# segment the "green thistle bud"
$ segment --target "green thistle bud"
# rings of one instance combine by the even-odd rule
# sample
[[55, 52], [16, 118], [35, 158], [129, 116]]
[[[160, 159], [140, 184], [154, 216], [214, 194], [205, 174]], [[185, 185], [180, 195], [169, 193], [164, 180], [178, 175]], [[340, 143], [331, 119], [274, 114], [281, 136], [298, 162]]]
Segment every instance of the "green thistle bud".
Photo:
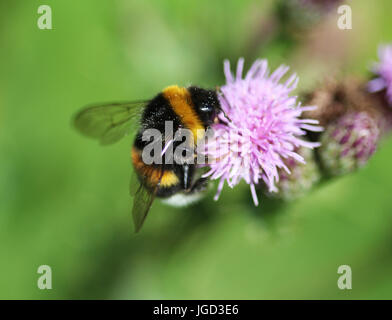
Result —
[[312, 150], [301, 147], [296, 152], [303, 157], [306, 163], [301, 163], [297, 161], [289, 159], [285, 159], [285, 164], [291, 173], [286, 172], [284, 169], [279, 169], [279, 180], [276, 185], [279, 192], [273, 195], [286, 200], [292, 200], [303, 196], [319, 181], [321, 176], [316, 162], [314, 156], [314, 151]]
[[366, 164], [368, 160], [376, 150], [380, 136], [380, 130], [377, 121], [369, 114], [365, 112], [351, 112], [342, 116], [327, 126], [326, 130], [321, 137], [321, 145], [319, 152], [323, 167], [330, 175], [340, 175], [349, 173], [361, 167]]

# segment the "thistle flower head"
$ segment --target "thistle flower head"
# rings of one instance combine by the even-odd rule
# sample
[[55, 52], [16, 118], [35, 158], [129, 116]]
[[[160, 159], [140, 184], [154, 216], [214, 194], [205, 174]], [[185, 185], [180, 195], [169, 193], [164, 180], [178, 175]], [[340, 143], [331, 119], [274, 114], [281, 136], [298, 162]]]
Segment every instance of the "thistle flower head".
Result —
[[389, 133], [392, 129], [392, 113], [390, 107], [387, 105], [386, 100], [382, 93], [376, 94], [369, 94], [365, 84], [362, 79], [355, 77], [349, 77], [338, 81], [331, 79], [328, 80], [321, 86], [308, 95], [307, 104], [317, 105], [317, 110], [304, 113], [302, 116], [319, 120], [320, 125], [325, 127], [334, 122], [347, 113], [354, 113], [365, 112], [376, 121], [382, 135]]
[[377, 121], [366, 112], [352, 112], [342, 116], [336, 121], [330, 124], [326, 130], [322, 135], [321, 139], [322, 145], [319, 151], [323, 165], [328, 172], [333, 175], [339, 175], [351, 172], [358, 168], [362, 167], [376, 150], [380, 136], [380, 131]]
[[305, 159], [294, 150], [299, 147], [314, 148], [320, 144], [299, 139], [307, 132], [304, 130], [318, 131], [322, 130], [317, 120], [300, 118], [303, 111], [312, 109], [315, 107], [302, 107], [295, 96], [290, 95], [298, 84], [298, 78], [294, 73], [284, 82], [280, 81], [288, 70], [288, 66], [281, 66], [270, 74], [266, 60], [257, 60], [243, 78], [244, 59], [240, 59], [237, 65], [237, 71], [235, 76], [231, 73], [229, 61], [225, 61], [224, 68], [227, 83], [221, 87], [221, 93], [219, 97], [222, 111], [218, 116], [219, 122], [213, 126], [216, 139], [206, 144], [206, 153], [210, 159], [209, 163], [210, 169], [205, 175], [220, 180], [216, 197], [218, 198], [225, 181], [232, 188], [242, 180], [250, 185], [255, 206], [259, 204], [254, 186], [264, 182], [270, 191], [277, 191], [275, 184], [279, 179], [278, 169], [283, 168], [287, 173], [291, 172], [282, 160], [290, 158], [302, 163]]
[[372, 80], [368, 84], [368, 88], [370, 92], [375, 92], [380, 91], [385, 89], [387, 97], [388, 102], [392, 107], [392, 44], [390, 45], [384, 45], [379, 47], [378, 53], [380, 61], [373, 66], [372, 70], [378, 77]]

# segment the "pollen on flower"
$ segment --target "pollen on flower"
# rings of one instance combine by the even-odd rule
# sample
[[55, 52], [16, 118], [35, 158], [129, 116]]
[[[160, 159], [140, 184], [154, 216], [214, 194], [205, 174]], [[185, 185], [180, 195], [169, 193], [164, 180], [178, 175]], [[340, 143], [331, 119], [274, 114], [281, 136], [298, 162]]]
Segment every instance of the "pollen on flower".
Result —
[[296, 97], [290, 94], [296, 87], [299, 79], [296, 74], [291, 75], [285, 82], [281, 81], [287, 72], [289, 68], [283, 65], [270, 74], [266, 60], [256, 60], [243, 78], [244, 59], [239, 59], [235, 76], [231, 73], [229, 61], [224, 61], [224, 71], [226, 78], [226, 84], [221, 87], [219, 98], [222, 111], [218, 116], [219, 122], [212, 126], [216, 138], [207, 142], [205, 146], [205, 152], [208, 157], [210, 170], [203, 176], [219, 181], [218, 189], [215, 197], [217, 201], [225, 182], [232, 188], [243, 179], [250, 187], [254, 203], [258, 206], [258, 199], [255, 186], [264, 182], [271, 193], [277, 191], [275, 184], [279, 179], [278, 169], [284, 169], [289, 175], [290, 171], [283, 160], [290, 159], [304, 163], [304, 158], [295, 151], [300, 147], [311, 148], [318, 147], [320, 143], [310, 142], [300, 138], [308, 131], [322, 131], [322, 127], [318, 126], [318, 121], [313, 119], [301, 119], [301, 113], [316, 108], [312, 106], [301, 106]]

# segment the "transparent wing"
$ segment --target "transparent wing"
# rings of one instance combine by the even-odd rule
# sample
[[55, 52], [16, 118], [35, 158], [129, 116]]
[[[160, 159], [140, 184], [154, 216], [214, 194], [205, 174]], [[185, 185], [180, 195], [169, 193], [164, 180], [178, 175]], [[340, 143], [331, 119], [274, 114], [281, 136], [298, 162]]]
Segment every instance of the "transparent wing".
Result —
[[83, 134], [89, 137], [99, 140], [102, 145], [106, 145], [114, 143], [121, 139], [133, 129], [137, 129], [142, 112], [147, 101], [139, 101], [137, 102], [111, 103], [109, 104], [89, 106], [77, 113], [73, 121], [76, 128]]
[[152, 190], [148, 190], [143, 184], [138, 181], [135, 172], [133, 175], [130, 185], [130, 191], [133, 198], [133, 203], [132, 214], [135, 228], [135, 232], [138, 232], [141, 228], [146, 218], [152, 204], [155, 198], [156, 193], [158, 189], [163, 175], [163, 170], [160, 175], [159, 181], [157, 185]]

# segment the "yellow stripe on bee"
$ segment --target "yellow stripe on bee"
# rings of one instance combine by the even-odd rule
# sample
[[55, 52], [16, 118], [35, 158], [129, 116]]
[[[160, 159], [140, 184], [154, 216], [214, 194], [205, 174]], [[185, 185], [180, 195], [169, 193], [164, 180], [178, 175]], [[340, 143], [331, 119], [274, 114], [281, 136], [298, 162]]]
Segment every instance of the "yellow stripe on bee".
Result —
[[170, 187], [179, 184], [179, 179], [177, 175], [172, 171], [165, 171], [165, 172], [162, 177], [160, 185], [162, 187]]
[[202, 139], [204, 135], [205, 128], [199, 117], [194, 109], [190, 93], [186, 88], [181, 87], [174, 85], [166, 88], [162, 91], [164, 98], [169, 102], [172, 107], [174, 111], [179, 117], [181, 121], [187, 128], [191, 130], [196, 143], [198, 139]]
[[[131, 153], [132, 162], [137, 173], [145, 177], [147, 183], [153, 186], [157, 185], [159, 181], [161, 174], [160, 169], [152, 167], [151, 165], [146, 165], [143, 161], [140, 152], [137, 148], [133, 147]], [[175, 185], [179, 183], [179, 179], [177, 175], [172, 171], [166, 170], [162, 176], [160, 183], [160, 187], [170, 187]]]

